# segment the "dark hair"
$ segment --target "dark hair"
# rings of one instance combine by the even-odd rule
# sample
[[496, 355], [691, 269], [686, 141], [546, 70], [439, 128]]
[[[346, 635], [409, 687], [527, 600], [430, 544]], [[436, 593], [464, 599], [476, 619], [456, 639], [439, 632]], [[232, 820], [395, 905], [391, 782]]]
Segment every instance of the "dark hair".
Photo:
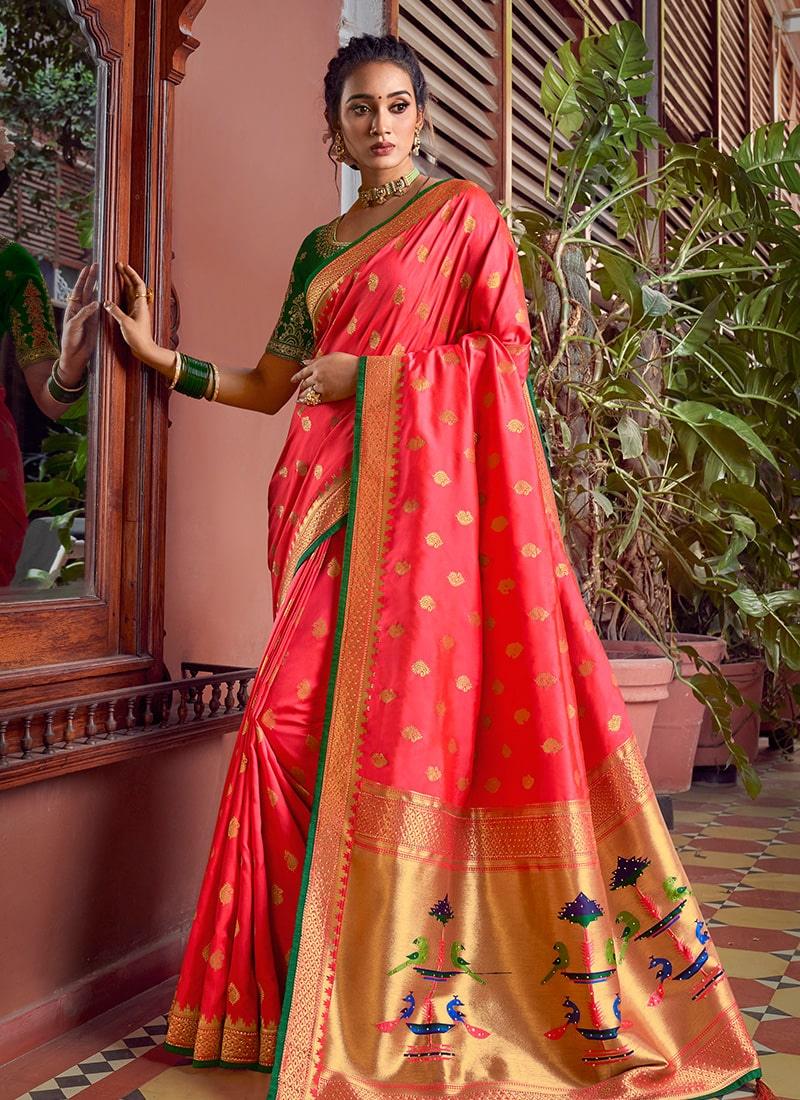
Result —
[[[407, 44], [394, 35], [377, 36], [365, 34], [350, 39], [329, 62], [324, 82], [325, 116], [332, 137], [337, 127], [344, 83], [356, 68], [370, 62], [390, 62], [404, 69], [410, 78], [418, 109], [424, 112], [428, 103], [429, 95], [427, 83], [415, 51]], [[433, 130], [427, 117], [423, 125], [423, 130]], [[328, 156], [333, 161], [329, 145]]]
[[0, 171], [0, 197], [3, 196], [10, 185], [10, 176], [7, 166]]

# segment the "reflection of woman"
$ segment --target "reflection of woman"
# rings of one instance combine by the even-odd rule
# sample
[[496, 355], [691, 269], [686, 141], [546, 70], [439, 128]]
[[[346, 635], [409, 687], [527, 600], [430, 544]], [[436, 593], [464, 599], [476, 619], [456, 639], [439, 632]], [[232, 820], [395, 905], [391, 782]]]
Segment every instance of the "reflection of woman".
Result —
[[395, 39], [364, 36], [339, 51], [326, 77], [327, 117], [338, 153], [362, 170], [361, 198], [344, 216], [310, 233], [299, 247], [281, 317], [257, 369], [238, 374], [153, 346], [144, 286], [131, 268], [119, 268], [133, 313], [108, 305], [134, 351], [185, 393], [273, 413], [301, 388], [270, 489], [270, 545], [275, 621], [230, 765], [208, 866], [170, 1018], [167, 1044], [203, 1065], [278, 1066], [270, 1095], [284, 1098], [397, 1096], [502, 1097], [700, 1097], [759, 1077], [756, 1056], [659, 812], [618, 691], [565, 557], [527, 376], [531, 333], [516, 252], [506, 225], [488, 196], [471, 182], [422, 178], [412, 167], [411, 150], [424, 119], [426, 88], [414, 54]]
[[[34, 401], [46, 415], [57, 419], [86, 389], [86, 364], [95, 340], [98, 303], [90, 300], [93, 293], [94, 269], [86, 268], [81, 272], [67, 308], [60, 352], [52, 308], [45, 283], [35, 259], [20, 245], [0, 236], [0, 337], [10, 331], [14, 344], [15, 358], [22, 369]], [[8, 586], [13, 578], [27, 527], [22, 461], [16, 426], [5, 401], [5, 391], [0, 385], [0, 586]], [[0, 197], [7, 189], [10, 183], [7, 163], [14, 151], [0, 122]]]

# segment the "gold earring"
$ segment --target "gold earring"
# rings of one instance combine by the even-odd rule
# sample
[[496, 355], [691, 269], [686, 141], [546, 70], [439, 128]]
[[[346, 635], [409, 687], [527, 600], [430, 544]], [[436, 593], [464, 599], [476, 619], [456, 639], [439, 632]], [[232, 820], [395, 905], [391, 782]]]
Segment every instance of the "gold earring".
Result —
[[421, 127], [416, 129], [413, 143], [412, 148], [412, 155], [418, 155], [420, 151], [421, 137]]
[[340, 131], [336, 131], [331, 147], [331, 152], [335, 160], [340, 163], [344, 162], [346, 155], [346, 151]]

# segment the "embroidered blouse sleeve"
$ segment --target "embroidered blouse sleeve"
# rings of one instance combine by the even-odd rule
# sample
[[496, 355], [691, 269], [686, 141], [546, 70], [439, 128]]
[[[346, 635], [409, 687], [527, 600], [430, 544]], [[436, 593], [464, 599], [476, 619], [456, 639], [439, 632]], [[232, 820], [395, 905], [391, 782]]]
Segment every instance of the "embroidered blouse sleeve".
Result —
[[22, 368], [44, 359], [56, 359], [60, 352], [53, 311], [46, 285], [34, 258], [22, 246], [12, 243], [0, 255], [0, 277], [3, 281], [2, 296], [7, 307], [6, 323], [11, 332], [17, 361]]
[[279, 318], [265, 349], [269, 353], [285, 358], [298, 361], [311, 355], [314, 349], [314, 332], [313, 325], [306, 303], [306, 289], [308, 269], [312, 266], [313, 257], [310, 240], [308, 236], [301, 245], [294, 262]]

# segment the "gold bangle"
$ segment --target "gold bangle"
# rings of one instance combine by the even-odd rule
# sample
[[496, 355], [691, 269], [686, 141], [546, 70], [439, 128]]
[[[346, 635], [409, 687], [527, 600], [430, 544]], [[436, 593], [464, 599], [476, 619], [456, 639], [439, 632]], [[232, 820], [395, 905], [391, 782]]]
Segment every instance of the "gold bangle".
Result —
[[208, 401], [212, 402], [216, 401], [219, 393], [221, 377], [219, 369], [215, 364], [211, 363], [211, 375], [205, 396]]
[[175, 355], [175, 361], [173, 369], [173, 376], [168, 388], [173, 391], [179, 379], [182, 368], [182, 362], [180, 353], [176, 348]]
[[77, 387], [71, 387], [64, 384], [58, 373], [58, 367], [60, 364], [60, 356], [54, 362], [51, 370], [51, 374], [56, 384], [64, 391], [70, 393], [77, 393], [83, 390], [86, 386], [85, 372], [82, 380]]

